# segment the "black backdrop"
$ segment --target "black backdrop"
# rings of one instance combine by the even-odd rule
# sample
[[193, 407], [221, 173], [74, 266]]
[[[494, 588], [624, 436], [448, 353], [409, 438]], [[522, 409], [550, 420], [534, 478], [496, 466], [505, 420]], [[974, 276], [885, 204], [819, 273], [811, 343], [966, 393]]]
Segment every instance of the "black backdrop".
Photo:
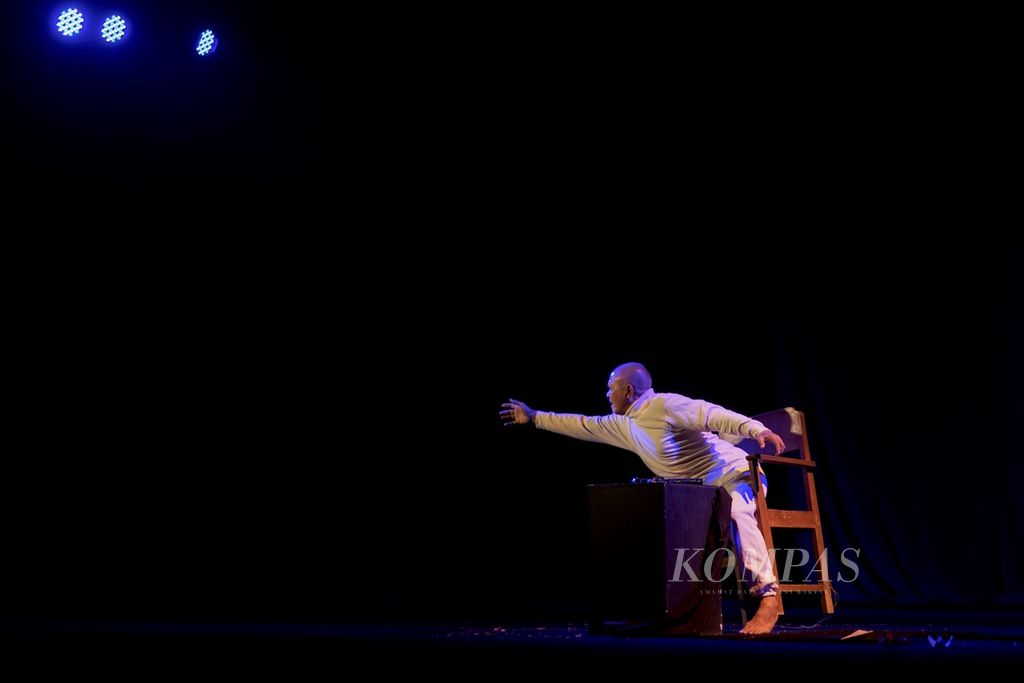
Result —
[[[510, 395], [547, 409], [600, 413], [608, 370], [627, 359], [647, 363], [659, 389], [706, 398], [749, 414], [793, 404], [808, 414], [828, 545], [862, 548], [860, 578], [841, 589], [844, 604], [1023, 606], [1013, 540], [1020, 537], [1018, 433], [1021, 379], [1020, 191], [1024, 156], [996, 125], [1008, 109], [973, 92], [949, 107], [948, 92], [877, 69], [869, 80], [843, 59], [815, 69], [777, 45], [767, 52], [778, 66], [751, 70], [688, 42], [683, 57], [521, 17], [509, 24], [477, 16], [469, 32], [436, 17], [369, 18], [348, 10], [339, 24], [319, 20], [282, 32], [280, 10], [266, 3], [187, 3], [139, 12], [131, 62], [82, 50], [70, 57], [29, 32], [7, 42], [4, 155], [9, 181], [9, 431], [3, 469], [5, 614], [277, 619], [514, 615], [581, 617], [585, 612], [585, 485], [646, 474], [629, 453], [497, 425], [497, 405]], [[173, 55], [174, 37], [204, 11], [226, 27], [218, 62], [201, 66]], [[40, 3], [15, 3], [9, 27], [33, 22]]]

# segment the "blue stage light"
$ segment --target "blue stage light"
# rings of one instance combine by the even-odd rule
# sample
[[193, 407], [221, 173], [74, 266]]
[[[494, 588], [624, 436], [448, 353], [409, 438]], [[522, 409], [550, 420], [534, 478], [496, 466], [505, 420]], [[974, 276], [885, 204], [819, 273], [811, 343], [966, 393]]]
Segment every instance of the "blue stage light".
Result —
[[60, 13], [56, 24], [58, 32], [62, 35], [68, 37], [74, 36], [82, 30], [84, 23], [84, 14], [75, 8], [69, 8]]
[[101, 37], [106, 41], [110, 43], [116, 42], [125, 37], [127, 30], [127, 22], [119, 15], [114, 15], [105, 19], [101, 32]]
[[199, 56], [207, 56], [214, 53], [218, 46], [219, 41], [212, 30], [206, 30], [201, 33], [198, 43], [196, 47], [196, 51]]

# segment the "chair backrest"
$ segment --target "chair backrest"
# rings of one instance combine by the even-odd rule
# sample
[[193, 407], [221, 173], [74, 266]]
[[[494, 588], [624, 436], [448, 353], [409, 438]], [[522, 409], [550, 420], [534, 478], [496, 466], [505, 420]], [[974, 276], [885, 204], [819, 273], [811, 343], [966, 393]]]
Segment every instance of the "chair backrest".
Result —
[[[783, 439], [786, 447], [779, 456], [796, 452], [800, 459], [810, 461], [810, 452], [806, 436], [804, 414], [800, 411], [791, 407], [784, 408], [755, 416], [753, 417]], [[773, 448], [767, 444], [765, 448], [760, 448], [754, 439], [744, 439], [736, 445], [749, 454], [762, 454], [775, 455]]]

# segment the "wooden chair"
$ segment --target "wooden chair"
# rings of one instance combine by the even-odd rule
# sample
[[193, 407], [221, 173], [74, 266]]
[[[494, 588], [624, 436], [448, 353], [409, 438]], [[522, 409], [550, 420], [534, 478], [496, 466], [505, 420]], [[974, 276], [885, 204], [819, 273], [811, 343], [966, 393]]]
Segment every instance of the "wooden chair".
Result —
[[[782, 528], [811, 530], [812, 534], [812, 547], [816, 560], [820, 557], [820, 581], [813, 583], [780, 583], [779, 603], [782, 610], [783, 595], [789, 593], [820, 593], [822, 610], [827, 614], [834, 613], [833, 593], [829, 576], [813, 474], [816, 464], [811, 460], [804, 414], [790, 407], [752, 417], [783, 438], [787, 448], [780, 455], [774, 455], [769, 444], [762, 450], [754, 439], [745, 439], [738, 443], [739, 447], [749, 453], [752, 485], [756, 495], [757, 519], [770, 553], [774, 574], [779, 577], [773, 542], [773, 530]], [[796, 469], [802, 477], [807, 509], [777, 509], [768, 507], [758, 474], [761, 464]]]

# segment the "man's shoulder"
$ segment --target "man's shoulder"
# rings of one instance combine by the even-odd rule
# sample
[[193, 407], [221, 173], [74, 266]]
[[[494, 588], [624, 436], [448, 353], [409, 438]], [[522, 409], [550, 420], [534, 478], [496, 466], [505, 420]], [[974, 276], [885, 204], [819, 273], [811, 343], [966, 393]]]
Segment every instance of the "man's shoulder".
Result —
[[700, 411], [706, 402], [701, 399], [697, 399], [676, 393], [660, 393], [655, 395], [662, 403], [666, 412], [681, 413], [690, 413], [694, 411]]
[[669, 392], [660, 392], [653, 395], [668, 403], [691, 403], [699, 399], [694, 399], [681, 394]]
[[666, 410], [671, 410], [685, 405], [690, 399], [684, 396], [672, 393], [653, 392], [642, 401], [637, 407], [646, 410], [653, 408], [660, 408]]

